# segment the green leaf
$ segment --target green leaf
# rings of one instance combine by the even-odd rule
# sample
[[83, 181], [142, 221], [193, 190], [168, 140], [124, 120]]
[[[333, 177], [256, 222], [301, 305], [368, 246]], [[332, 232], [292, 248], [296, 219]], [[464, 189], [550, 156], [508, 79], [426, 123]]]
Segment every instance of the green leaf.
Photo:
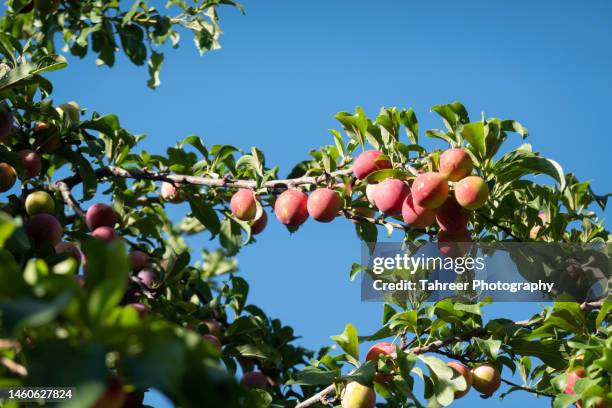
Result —
[[331, 337], [343, 350], [344, 352], [358, 360], [359, 358], [358, 341], [358, 337], [356, 328], [351, 324], [347, 324], [343, 333]]
[[2, 317], [4, 326], [11, 332], [16, 332], [24, 328], [28, 328], [39, 327], [49, 323], [59, 315], [68, 305], [71, 299], [71, 293], [67, 291], [50, 301], [42, 301], [32, 298], [18, 298], [14, 300], [0, 302], [0, 310]]
[[488, 339], [474, 338], [475, 343], [478, 347], [481, 350], [491, 358], [491, 359], [496, 360], [502, 343], [500, 340]]
[[337, 380], [340, 375], [340, 370], [325, 370], [318, 368], [309, 366], [304, 368], [304, 370], [292, 374], [291, 380], [286, 383], [289, 384], [309, 385], [313, 386], [318, 385], [328, 385]]
[[217, 214], [213, 207], [198, 196], [189, 197], [189, 202], [191, 210], [193, 216], [209, 230], [212, 236], [214, 236], [219, 233], [221, 225]]
[[480, 158], [486, 158], [487, 156], [484, 133], [484, 126], [482, 122], [472, 122], [464, 126], [462, 130], [462, 134], [463, 138], [467, 140], [474, 148], [477, 153], [478, 153]]
[[282, 357], [277, 350], [273, 347], [267, 344], [263, 343], [259, 343], [257, 344], [246, 344], [240, 345], [236, 347], [237, 351], [244, 357], [252, 357], [266, 361], [268, 361], [274, 364], [278, 364], [282, 361]]
[[433, 106], [431, 110], [435, 112], [442, 117], [446, 127], [451, 131], [455, 131], [459, 125], [469, 123], [469, 117], [466, 109], [462, 103], [458, 102], [451, 102], [453, 103]]

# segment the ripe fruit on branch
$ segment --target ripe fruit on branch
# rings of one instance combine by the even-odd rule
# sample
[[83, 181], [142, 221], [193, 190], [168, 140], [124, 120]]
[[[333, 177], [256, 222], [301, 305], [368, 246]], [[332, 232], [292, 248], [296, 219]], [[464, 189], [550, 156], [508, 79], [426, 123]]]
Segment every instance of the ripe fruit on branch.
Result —
[[[531, 228], [529, 235], [530, 239], [535, 240], [537, 239], [542, 228], [542, 226], [538, 225], [536, 225]], [[541, 222], [545, 225], [549, 222], [548, 215], [544, 212], [539, 212], [538, 217], [543, 221]]]
[[201, 322], [206, 325], [209, 333], [213, 335], [219, 339], [223, 339], [223, 328], [220, 323], [216, 320], [214, 319], [205, 319]]
[[180, 193], [180, 185], [174, 183], [166, 182], [162, 182], [161, 189], [161, 193], [162, 199], [168, 202], [173, 203], [182, 203], [182, 197]]
[[250, 189], [240, 189], [233, 195], [230, 201], [230, 207], [233, 214], [235, 216], [239, 219], [244, 221], [248, 221], [253, 220], [256, 215], [257, 209], [257, 203], [255, 197], [253, 193]]
[[371, 203], [373, 205], [375, 205], [374, 196], [374, 192], [376, 188], [377, 185], [375, 184], [368, 184], [366, 187], [366, 195], [367, 201]]
[[[389, 356], [395, 358], [396, 356], [396, 347], [394, 344], [387, 342], [380, 342], [371, 347], [368, 351], [366, 355], [366, 361], [377, 361], [380, 355]], [[375, 381], [381, 383], [387, 382], [392, 380], [393, 376], [392, 372], [395, 367], [393, 361], [387, 361], [387, 366], [389, 369], [389, 373], [377, 372], [375, 377]]]
[[500, 387], [501, 381], [500, 372], [493, 366], [489, 364], [484, 364], [472, 369], [472, 387], [484, 395], [491, 395]]
[[384, 154], [377, 150], [368, 150], [359, 155], [353, 164], [352, 169], [355, 176], [359, 179], [363, 179], [373, 172], [379, 170], [392, 168], [391, 162], [385, 158], [378, 158]]
[[134, 271], [138, 271], [144, 269], [149, 266], [150, 260], [150, 256], [146, 253], [139, 250], [135, 250], [130, 252], [128, 256], [128, 261], [130, 268]]
[[211, 334], [204, 334], [203, 336], [202, 334], [202, 339], [206, 342], [207, 342], [213, 345], [218, 352], [220, 353], [222, 349], [222, 345], [219, 339], [215, 336]]
[[117, 233], [114, 228], [106, 226], [102, 226], [95, 229], [91, 234], [91, 236], [103, 242], [108, 243], [112, 243], [121, 238]]
[[91, 408], [122, 408], [125, 402], [127, 397], [127, 393], [123, 389], [123, 384], [121, 380], [114, 376], [110, 378], [105, 391], [95, 404]]
[[436, 211], [428, 208], [421, 207], [415, 204], [411, 194], [408, 194], [402, 205], [402, 217], [405, 223], [415, 228], [425, 228], [432, 224], [436, 216]]
[[41, 156], [29, 149], [25, 149], [20, 151], [17, 153], [21, 159], [24, 167], [24, 174], [25, 178], [33, 178], [37, 177], [41, 174], [42, 168], [42, 161]]
[[60, 242], [63, 234], [63, 230], [62, 226], [54, 216], [47, 214], [36, 214], [30, 218], [27, 224], [26, 231], [32, 242], [37, 247], [47, 244], [49, 244], [54, 247]]
[[7, 191], [13, 187], [16, 181], [17, 175], [15, 169], [7, 163], [0, 163], [0, 192], [4, 192]]
[[451, 148], [442, 153], [439, 159], [439, 173], [446, 179], [450, 181], [458, 181], [470, 174], [473, 168], [473, 164], [471, 158], [465, 150], [461, 148]]
[[567, 373], [567, 380], [565, 389], [565, 393], [570, 394], [575, 394], [575, 390], [574, 388], [575, 384], [578, 380], [586, 377], [586, 372], [584, 368], [581, 367]]
[[342, 408], [374, 408], [375, 404], [376, 396], [374, 389], [361, 384], [356, 381], [352, 381], [347, 384], [342, 393], [341, 398], [341, 404]]
[[341, 198], [337, 192], [328, 188], [319, 188], [310, 194], [307, 201], [307, 211], [311, 217], [320, 222], [330, 222], [336, 218], [341, 207]]
[[34, 127], [35, 145], [37, 151], [42, 153], [46, 153], [50, 152], [54, 150], [60, 146], [60, 135], [57, 127], [48, 124], [43, 122], [37, 122]]
[[439, 173], [433, 172], [427, 172], [418, 175], [415, 180], [412, 186], [412, 194], [414, 203], [422, 207], [432, 209], [440, 207], [447, 198], [449, 191], [447, 182]]
[[397, 215], [401, 213], [403, 203], [410, 191], [407, 185], [404, 181], [396, 179], [387, 179], [377, 184], [374, 193], [374, 199], [376, 207], [382, 212], [388, 215]]
[[489, 195], [489, 189], [484, 179], [478, 176], [470, 176], [463, 179], [454, 185], [455, 197], [458, 203], [463, 207], [470, 210], [476, 210], [483, 206]]
[[51, 195], [44, 191], [36, 191], [28, 195], [25, 201], [25, 207], [27, 214], [31, 216], [33, 215], [42, 213], [53, 214], [55, 209], [55, 204], [53, 199]]
[[438, 225], [442, 231], [446, 231], [453, 232], [466, 230], [470, 215], [470, 213], [457, 202], [455, 198], [451, 194], [437, 211], [436, 214], [436, 220]]
[[447, 257], [456, 258], [465, 256], [471, 246], [472, 238], [470, 233], [467, 229], [465, 230], [452, 232], [448, 231], [440, 231], [438, 234], [438, 247], [440, 252]]
[[304, 223], [308, 217], [307, 203], [308, 197], [302, 192], [296, 189], [288, 189], [279, 195], [275, 202], [274, 211], [277, 218], [284, 225], [296, 227]]
[[455, 391], [454, 395], [454, 399], [458, 399], [462, 397], [468, 393], [472, 385], [472, 373], [470, 369], [462, 363], [451, 361], [446, 364], [450, 367], [460, 375], [464, 377], [466, 384], [465, 390], [461, 391]]
[[251, 223], [251, 233], [252, 235], [256, 235], [260, 233], [264, 230], [267, 225], [268, 218], [267, 213], [263, 210], [259, 218], [258, 218]]
[[98, 203], [93, 205], [88, 209], [86, 213], [85, 222], [90, 231], [93, 231], [100, 227], [114, 227], [116, 220], [116, 214], [113, 208], [108, 205], [102, 203]]
[[77, 266], [81, 264], [83, 260], [83, 255], [81, 251], [74, 243], [68, 242], [61, 242], [55, 245], [55, 250], [57, 254], [66, 254], [77, 262]]
[[62, 104], [57, 107], [56, 110], [62, 117], [66, 117], [73, 123], [78, 123], [80, 120], [80, 108], [76, 102], [71, 101], [67, 103]]
[[148, 289], [152, 289], [155, 288], [157, 280], [157, 275], [154, 271], [147, 269], [143, 269], [137, 273], [136, 277], [141, 284]]
[[243, 388], [248, 390], [253, 389], [268, 389], [268, 382], [266, 376], [262, 373], [253, 371], [245, 373], [244, 374], [240, 381], [240, 384]]
[[13, 131], [14, 129], [13, 124], [14, 120], [13, 116], [10, 112], [6, 111], [0, 111], [0, 142], [4, 142]]

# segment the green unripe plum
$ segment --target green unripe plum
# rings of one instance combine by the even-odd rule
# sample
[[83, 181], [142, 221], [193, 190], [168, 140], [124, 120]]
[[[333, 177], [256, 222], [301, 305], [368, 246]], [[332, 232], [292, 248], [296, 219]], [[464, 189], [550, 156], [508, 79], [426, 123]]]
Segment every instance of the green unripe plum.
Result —
[[461, 231], [466, 229], [469, 221], [470, 213], [457, 202], [455, 198], [451, 195], [447, 199], [438, 209], [436, 213], [436, 220], [438, 225], [442, 231], [448, 231], [452, 232]]
[[254, 219], [256, 215], [257, 209], [257, 202], [253, 193], [250, 189], [240, 189], [233, 195], [230, 201], [230, 207], [233, 215], [239, 219], [245, 221], [249, 221]]
[[408, 194], [402, 206], [402, 217], [405, 223], [414, 228], [425, 228], [429, 226], [434, 222], [436, 215], [436, 211], [428, 208], [421, 207], [415, 204], [411, 194]]
[[355, 381], [348, 383], [343, 391], [341, 404], [342, 408], [374, 408], [375, 404], [376, 396], [374, 389], [363, 385]]
[[24, 175], [26, 179], [38, 177], [41, 173], [42, 169], [42, 160], [40, 156], [32, 150], [26, 149], [27, 150], [22, 150], [17, 153], [20, 158], [21, 158], [24, 169]]
[[268, 382], [267, 377], [262, 373], [253, 371], [245, 373], [244, 374], [240, 381], [240, 384], [243, 388], [248, 390], [253, 389], [264, 389], [264, 390], [268, 388]]
[[470, 176], [461, 180], [454, 185], [455, 193], [455, 197], [458, 203], [463, 207], [469, 210], [475, 210], [481, 208], [487, 200], [489, 195], [489, 189], [484, 179], [478, 176]]
[[385, 214], [390, 215], [397, 215], [401, 213], [403, 204], [410, 191], [407, 185], [403, 180], [393, 179], [387, 179], [377, 184], [373, 194], [376, 207]]
[[450, 181], [458, 181], [470, 174], [473, 168], [473, 163], [467, 152], [461, 148], [452, 148], [441, 154], [439, 161], [439, 172], [441, 176]]
[[472, 372], [472, 387], [482, 394], [487, 395], [491, 395], [501, 386], [501, 379], [500, 372], [493, 366], [489, 364], [483, 364], [471, 370]]
[[274, 211], [278, 221], [285, 225], [295, 227], [302, 225], [308, 218], [307, 202], [308, 198], [306, 194], [296, 189], [288, 189], [279, 195], [274, 206]]
[[80, 122], [80, 116], [81, 114], [79, 105], [75, 102], [72, 101], [67, 103], [62, 104], [57, 107], [56, 110], [62, 117], [67, 117], [72, 123], [76, 123]]
[[328, 188], [319, 188], [310, 194], [307, 201], [307, 209], [310, 216], [320, 222], [330, 222], [336, 218], [341, 208], [342, 203], [339, 194], [335, 191]]
[[391, 162], [387, 159], [378, 157], [384, 154], [377, 150], [369, 150], [362, 153], [355, 161], [352, 168], [354, 174], [358, 179], [362, 179], [374, 172], [379, 170], [392, 168]]
[[55, 209], [55, 203], [53, 197], [45, 191], [36, 191], [28, 195], [25, 201], [25, 206], [27, 214], [31, 216], [33, 215], [42, 213], [53, 214]]
[[470, 369], [462, 363], [452, 361], [447, 363], [447, 365], [460, 375], [464, 377], [466, 384], [465, 390], [461, 391], [455, 391], [454, 395], [454, 399], [458, 399], [466, 395], [469, 391], [472, 385], [472, 373]]
[[14, 185], [16, 181], [17, 177], [17, 173], [13, 167], [6, 163], [0, 163], [0, 192], [5, 192], [11, 189]]
[[417, 176], [412, 186], [412, 190], [411, 190], [414, 203], [418, 206], [431, 209], [435, 209], [441, 206], [447, 199], [449, 191], [448, 182], [439, 173], [433, 172], [425, 172]]

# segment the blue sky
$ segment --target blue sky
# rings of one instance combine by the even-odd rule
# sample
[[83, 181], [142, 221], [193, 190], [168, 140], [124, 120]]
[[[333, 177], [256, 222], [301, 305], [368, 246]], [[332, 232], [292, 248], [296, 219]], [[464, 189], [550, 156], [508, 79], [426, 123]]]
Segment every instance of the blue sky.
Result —
[[[593, 180], [596, 193], [612, 191], [609, 159], [612, 143], [608, 133], [609, 104], [612, 88], [611, 3], [607, 1], [468, 1], [407, 2], [391, 1], [245, 1], [246, 16], [230, 8], [222, 10], [222, 49], [200, 58], [187, 34], [178, 50], [168, 52], [163, 66], [161, 88], [153, 92], [145, 87], [146, 69], [134, 67], [121, 58], [114, 69], [96, 68], [92, 57], [82, 61], [72, 60], [69, 69], [52, 74], [57, 103], [75, 99], [83, 106], [105, 113], [116, 112], [127, 129], [148, 135], [142, 146], [148, 151], [163, 153], [166, 147], [191, 134], [201, 135], [207, 145], [229, 143], [248, 151], [254, 144], [265, 152], [268, 164], [279, 165], [284, 176], [295, 163], [306, 158], [309, 150], [332, 141], [328, 128], [340, 128], [333, 118], [334, 113], [360, 105], [372, 116], [383, 106], [414, 107], [423, 129], [444, 126], [429, 109], [432, 105], [458, 100], [467, 106], [474, 120], [484, 115], [517, 119], [531, 130], [527, 141], [544, 155], [555, 159], [582, 179]], [[350, 222], [340, 219], [327, 226], [310, 221], [293, 236], [272, 219], [256, 245], [248, 247], [238, 257], [242, 274], [251, 284], [250, 301], [295, 328], [300, 344], [314, 349], [330, 343], [329, 335], [340, 333], [347, 322], [353, 323], [363, 335], [378, 329], [382, 304], [359, 302], [359, 282], [348, 283], [349, 266], [360, 258], [360, 246]], [[452, 406], [549, 406], [548, 401], [516, 392], [502, 402], [495, 398], [484, 401], [472, 392]], [[488, 307], [490, 317], [526, 318], [540, 309], [536, 304], [501, 304]], [[207, 236], [193, 241], [195, 255], [207, 242]], [[146, 397], [155, 406], [168, 406], [157, 396]], [[188, 209], [178, 205], [171, 211], [177, 218]], [[509, 146], [517, 146], [521, 140], [515, 135]]]

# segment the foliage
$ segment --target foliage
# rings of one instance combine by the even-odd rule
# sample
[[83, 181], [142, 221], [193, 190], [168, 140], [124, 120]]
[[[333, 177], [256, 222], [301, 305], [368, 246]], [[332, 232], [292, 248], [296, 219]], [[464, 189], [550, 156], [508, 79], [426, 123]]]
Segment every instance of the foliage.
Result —
[[[295, 332], [248, 301], [249, 284], [237, 274], [234, 256], [243, 246], [255, 243], [253, 222], [239, 219], [231, 211], [230, 200], [237, 187], [253, 189], [258, 199], [256, 219], [290, 186], [309, 192], [323, 185], [335, 189], [343, 198], [342, 216], [354, 220], [357, 236], [367, 242], [375, 241], [381, 229], [391, 235], [396, 229], [406, 243], [435, 239], [438, 228], [415, 229], [403, 224], [400, 216], [363, 217], [359, 210], [372, 207], [364, 200], [367, 184], [391, 177], [411, 181], [422, 171], [436, 171], [442, 152], [425, 148], [414, 109], [383, 108], [373, 120], [360, 108], [336, 116], [344, 132], [333, 130], [331, 143], [311, 152], [310, 158], [297, 164], [286, 180], [278, 180], [278, 168], [267, 165], [264, 154], [254, 147], [249, 153], [229, 145], [206, 146], [198, 136], [188, 136], [161, 155], [135, 150], [142, 137], [122, 128], [118, 116], [79, 109], [76, 116], [52, 100], [53, 85], [43, 74], [68, 65], [54, 44], [56, 33], [66, 42], [63, 51], [82, 58], [91, 50], [97, 54], [97, 63], [112, 66], [120, 49], [135, 65], [149, 64], [150, 87], [158, 87], [163, 43], [178, 44], [180, 31], [191, 30], [200, 53], [218, 47], [219, 29], [216, 6], [237, 4], [231, 1], [168, 2], [181, 13], [170, 18], [142, 0], [126, 10], [116, 1], [62, 1], [56, 11], [42, 14], [30, 1], [9, 1], [0, 36], [0, 92], [3, 110], [12, 112], [14, 129], [0, 145], [0, 161], [15, 167], [22, 188], [5, 195], [0, 220], [0, 385], [71, 386], [83, 391], [71, 406], [91, 406], [106, 392], [109, 378], [120, 378], [127, 392], [137, 393], [156, 387], [180, 406], [201, 406], [204, 400], [212, 406], [291, 406], [314, 395], [330, 397], [349, 380], [372, 386], [377, 370], [392, 375], [392, 381], [373, 385], [386, 406], [447, 406], [466, 385], [435, 353], [473, 365], [488, 361], [504, 372], [519, 372], [525, 384], [513, 384], [504, 393], [527, 391], [553, 398], [554, 407], [566, 407], [581, 399], [589, 407], [599, 398], [611, 398], [612, 343], [609, 300], [597, 304], [557, 303], [524, 322], [483, 318], [485, 303], [463, 304], [444, 300], [434, 304], [395, 302], [385, 304], [381, 330], [363, 338], [351, 324], [332, 338], [343, 352], [334, 356], [328, 347], [315, 353], [295, 345]], [[608, 195], [600, 196], [553, 160], [540, 156], [528, 143], [508, 152], [501, 148], [508, 137], [527, 137], [529, 131], [515, 120], [491, 118], [472, 121], [464, 105], [457, 102], [432, 107], [447, 129], [425, 131], [424, 136], [467, 149], [478, 175], [485, 179], [491, 192], [485, 206], [470, 214], [471, 234], [478, 241], [528, 241], [533, 227], [538, 227], [537, 240], [609, 244], [611, 238], [593, 207], [605, 208]], [[49, 190], [55, 202], [54, 214], [64, 227], [64, 240], [78, 244], [86, 259], [83, 265], [49, 245], [34, 245], [28, 237], [29, 218], [24, 210], [24, 198], [33, 190]], [[121, 241], [108, 244], [91, 237], [80, 204], [102, 198], [113, 204]], [[355, 179], [350, 170], [359, 149], [368, 145], [380, 151], [393, 167], [370, 174], [364, 181]], [[390, 367], [386, 361], [361, 361], [358, 343], [393, 338], [401, 346]], [[191, 212], [175, 225], [165, 210], [171, 203], [158, 193], [159, 182], [174, 183]], [[157, 281], [147, 286], [130, 268], [126, 249], [148, 253]], [[267, 390], [244, 390], [235, 379], [239, 364], [246, 372], [256, 369], [267, 376]], [[184, 237], [204, 233], [220, 245], [195, 260]], [[29, 178], [18, 151], [32, 148], [43, 158], [41, 176]], [[567, 371], [582, 364], [587, 370], [585, 378], [577, 381], [575, 394], [566, 394]], [[223, 325], [222, 353], [201, 336], [212, 333], [210, 318]], [[412, 392], [416, 379], [425, 384], [423, 397]], [[534, 175], [550, 176], [549, 184], [538, 183]], [[134, 304], [144, 305], [147, 313], [143, 316]], [[359, 273], [359, 266], [352, 266], [351, 277]]]

